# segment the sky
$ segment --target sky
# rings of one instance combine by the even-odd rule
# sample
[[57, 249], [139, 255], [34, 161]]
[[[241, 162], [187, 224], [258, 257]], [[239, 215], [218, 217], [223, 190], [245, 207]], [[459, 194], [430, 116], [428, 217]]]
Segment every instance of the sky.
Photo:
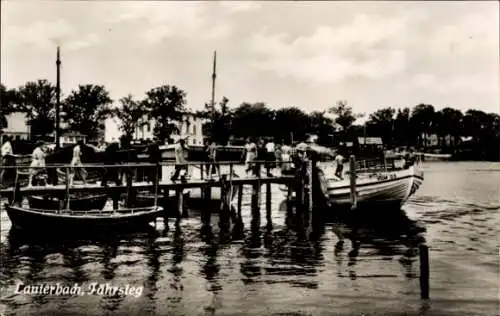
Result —
[[10, 88], [41, 78], [56, 82], [55, 58], [57, 45], [61, 45], [61, 88], [64, 96], [81, 84], [100, 84], [106, 87], [115, 101], [130, 93], [140, 99], [145, 91], [163, 84], [173, 84], [186, 91], [188, 108], [199, 111], [210, 100], [213, 50], [217, 50], [216, 101], [226, 95], [232, 108], [244, 102], [265, 102], [272, 108], [295, 106], [307, 112], [325, 110], [340, 100], [346, 100], [355, 112], [368, 114], [382, 107], [411, 107], [420, 103], [432, 104], [436, 108], [453, 107], [464, 111], [471, 108], [499, 113], [499, 3], [495, 1], [348, 2], [256, 2], [230, 1], [167, 2], [99, 1], [42, 1], [2, 0], [1, 5], [1, 82]]

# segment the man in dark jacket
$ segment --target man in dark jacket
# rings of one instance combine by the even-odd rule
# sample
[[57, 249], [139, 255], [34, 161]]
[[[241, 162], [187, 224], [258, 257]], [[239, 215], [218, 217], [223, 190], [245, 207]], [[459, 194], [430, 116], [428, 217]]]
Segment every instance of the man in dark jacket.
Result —
[[104, 164], [111, 167], [105, 167], [101, 184], [103, 186], [107, 186], [108, 180], [114, 181], [116, 185], [120, 185], [119, 177], [118, 172], [118, 167], [114, 167], [113, 165], [117, 165], [121, 162], [118, 156], [119, 145], [115, 141], [106, 147], [104, 154]]

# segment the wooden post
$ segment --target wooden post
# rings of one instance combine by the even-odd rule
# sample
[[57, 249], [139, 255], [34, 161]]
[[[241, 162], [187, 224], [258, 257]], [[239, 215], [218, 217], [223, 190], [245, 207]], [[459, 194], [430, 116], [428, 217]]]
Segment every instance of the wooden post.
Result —
[[427, 245], [421, 245], [419, 246], [420, 268], [420, 284], [421, 298], [424, 299], [429, 299], [429, 249]]
[[221, 205], [219, 217], [219, 226], [222, 232], [224, 232], [224, 233], [229, 231], [230, 223], [229, 224], [230, 218], [230, 213], [229, 196], [230, 192], [228, 183], [227, 182], [227, 176], [225, 175], [221, 177]]
[[296, 214], [295, 212], [296, 218], [297, 236], [299, 240], [303, 241], [305, 238], [305, 227], [304, 223], [305, 217], [304, 219], [306, 196], [305, 188], [307, 181], [305, 171], [305, 166], [301, 163], [300, 169], [298, 173], [299, 180], [299, 184], [297, 188], [296, 199]]
[[127, 185], [127, 192], [126, 207], [128, 208], [132, 207], [133, 203], [135, 200], [135, 194], [133, 186], [133, 176], [132, 171], [130, 168], [130, 172], [127, 173], [126, 181]]
[[70, 206], [70, 175], [69, 168], [67, 167], [65, 168], [66, 180], [66, 204], [65, 206], [66, 210], [69, 210]]
[[[267, 227], [268, 229], [272, 229], [272, 211], [271, 206], [272, 208], [272, 202], [271, 197], [272, 199], [271, 192], [271, 184], [272, 183], [268, 182], [266, 184], [266, 215]], [[268, 164], [267, 169], [267, 174], [270, 174], [270, 169]]]
[[312, 160], [309, 160], [307, 166], [307, 207], [308, 205], [307, 212], [307, 236], [309, 239], [309, 236], [312, 231], [313, 209], [313, 200], [312, 196], [313, 184], [312, 179], [313, 167]]
[[244, 185], [242, 184], [240, 185], [239, 185], [237, 201], [237, 207], [238, 215], [241, 216], [242, 203], [243, 193]]
[[16, 168], [16, 173], [14, 187], [14, 191], [13, 189], [12, 195], [9, 195], [9, 204], [14, 204], [20, 206], [22, 205], [23, 196], [22, 195], [21, 189], [21, 185], [18, 178], [20, 176]]
[[[203, 207], [201, 211], [201, 218], [203, 229], [205, 230], [208, 228], [210, 228], [211, 222], [211, 207]], [[201, 187], [202, 194], [204, 199], [206, 200], [210, 198], [207, 194], [207, 188], [205, 187]]]
[[252, 222], [252, 230], [257, 230], [260, 226], [260, 207], [259, 203], [260, 199], [260, 181], [256, 180], [253, 185], [252, 188], [251, 204]]
[[357, 207], [357, 198], [356, 177], [356, 163], [355, 156], [351, 155], [349, 159], [350, 161], [350, 171], [349, 169], [350, 177], [350, 192], [351, 206], [351, 210], [355, 210]]
[[163, 210], [164, 226], [164, 230], [167, 231], [169, 230], [169, 209], [166, 205], [170, 205], [170, 203], [168, 203], [170, 198], [169, 196], [170, 194], [170, 190], [168, 189], [164, 189], [163, 196], [163, 204], [162, 202]]
[[177, 189], [176, 192], [176, 196], [178, 212], [179, 218], [186, 218], [190, 216], [186, 207], [184, 207], [184, 190], [182, 189]]

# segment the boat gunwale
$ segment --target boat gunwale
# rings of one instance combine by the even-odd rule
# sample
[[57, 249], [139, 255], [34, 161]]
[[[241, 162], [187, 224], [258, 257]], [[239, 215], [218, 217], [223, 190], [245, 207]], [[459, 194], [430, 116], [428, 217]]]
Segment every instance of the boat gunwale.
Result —
[[[121, 219], [158, 213], [163, 211], [163, 207], [157, 206], [134, 208], [129, 208], [106, 211], [69, 211], [63, 210], [59, 211], [55, 210], [46, 210], [26, 208], [19, 206], [9, 205], [5, 204], [6, 210], [13, 210], [30, 214], [62, 219], [93, 219], [97, 220], [108, 219]], [[125, 211], [129, 211], [129, 213], [122, 213]], [[138, 210], [146, 210], [144, 211], [136, 211]], [[101, 214], [98, 216], [93, 214]]]

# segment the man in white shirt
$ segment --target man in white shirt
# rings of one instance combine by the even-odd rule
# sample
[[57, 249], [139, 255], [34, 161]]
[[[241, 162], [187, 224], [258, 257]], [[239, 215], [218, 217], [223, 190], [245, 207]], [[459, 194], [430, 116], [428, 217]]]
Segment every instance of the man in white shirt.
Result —
[[86, 177], [87, 175], [82, 163], [81, 159], [82, 153], [83, 141], [79, 141], [73, 149], [73, 156], [70, 164], [71, 168], [69, 183], [72, 185], [74, 180], [75, 175], [78, 173], [79, 176], [82, 180], [85, 185], [86, 183]]
[[[14, 154], [13, 153], [13, 152], [9, 136], [4, 136], [4, 141], [1, 148], [1, 162], [0, 166], [5, 166], [10, 165], [12, 164], [8, 162], [10, 158], [12, 161], [12, 157], [8, 157]], [[7, 172], [6, 169], [1, 169], [0, 172], [0, 186], [3, 182], [3, 180], [6, 173], [10, 173], [12, 172]]]
[[32, 154], [31, 171], [30, 169], [29, 180], [28, 184], [29, 186], [33, 185], [33, 178], [38, 175], [40, 174], [44, 174], [45, 172], [45, 159], [46, 155], [45, 150], [45, 145], [43, 141], [39, 141], [37, 144], [37, 147], [33, 150]]
[[[185, 156], [186, 152], [185, 139], [181, 138], [175, 146], [174, 152], [176, 163], [175, 167], [175, 171], [171, 178], [171, 182], [175, 182], [179, 176], [181, 171], [184, 170], [186, 174], [188, 170], [187, 167]], [[183, 181], [185, 180], [185, 175], [181, 177], [182, 182]]]
[[335, 176], [336, 176], [341, 179], [343, 179], [342, 172], [343, 172], [344, 158], [340, 153], [338, 154], [337, 154], [335, 158], [336, 166]]
[[3, 146], [2, 144], [1, 151], [2, 161], [4, 160], [7, 155], [12, 155], [13, 153], [11, 142], [9, 136], [5, 136]]

